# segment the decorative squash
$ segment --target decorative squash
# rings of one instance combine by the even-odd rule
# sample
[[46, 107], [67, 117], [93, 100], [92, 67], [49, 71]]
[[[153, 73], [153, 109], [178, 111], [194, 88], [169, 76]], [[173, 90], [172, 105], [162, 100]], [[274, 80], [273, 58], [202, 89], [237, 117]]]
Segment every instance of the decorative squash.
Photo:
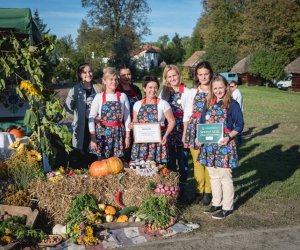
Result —
[[8, 132], [14, 135], [16, 139], [17, 138], [21, 138], [25, 136], [25, 132], [20, 128], [8, 128], [7, 131]]
[[117, 218], [117, 222], [128, 222], [129, 219], [127, 215], [122, 215]]
[[124, 167], [122, 162], [119, 158], [115, 157], [111, 157], [109, 158], [104, 160], [98, 161], [93, 162], [91, 165], [89, 170], [91, 175], [94, 176], [104, 176], [111, 175], [109, 174], [115, 175], [123, 171]]
[[116, 214], [116, 210], [113, 206], [107, 205], [109, 206], [106, 206], [105, 210], [105, 214], [108, 215], [115, 215]]

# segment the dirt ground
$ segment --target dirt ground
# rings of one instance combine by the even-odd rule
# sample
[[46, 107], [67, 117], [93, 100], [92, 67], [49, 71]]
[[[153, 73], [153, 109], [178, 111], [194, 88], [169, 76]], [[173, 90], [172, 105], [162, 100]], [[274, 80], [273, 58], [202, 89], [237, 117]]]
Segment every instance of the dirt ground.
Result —
[[204, 234], [198, 231], [198, 232], [186, 234], [180, 234], [176, 237], [159, 241], [155, 241], [124, 248], [121, 249], [141, 249], [178, 250], [188, 250], [199, 249], [203, 250], [207, 249], [212, 250], [216, 249], [223, 250], [221, 249], [232, 250], [248, 249], [279, 250], [283, 249], [286, 250], [300, 250], [300, 225], [296, 226], [271, 229], [247, 230], [235, 231], [223, 233], [209, 234]]

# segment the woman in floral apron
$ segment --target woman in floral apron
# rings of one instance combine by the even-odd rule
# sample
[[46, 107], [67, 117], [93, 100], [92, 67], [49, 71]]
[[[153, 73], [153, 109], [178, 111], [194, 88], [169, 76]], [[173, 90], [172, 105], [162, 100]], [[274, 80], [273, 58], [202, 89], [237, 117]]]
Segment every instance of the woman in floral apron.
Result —
[[184, 111], [184, 116], [183, 120], [184, 124], [184, 128], [182, 140], [185, 147], [189, 148], [193, 159], [194, 169], [194, 175], [196, 182], [196, 194], [194, 202], [206, 206], [210, 204], [212, 196], [211, 193], [210, 179], [207, 171], [204, 166], [197, 162], [197, 157], [199, 153], [199, 148], [196, 142], [197, 132], [197, 126], [201, 121], [201, 114], [205, 106], [206, 100], [210, 86], [211, 79], [213, 75], [212, 69], [210, 65], [207, 61], [202, 61], [197, 65], [195, 69], [194, 82], [194, 87], [190, 91], [190, 95], [188, 98], [188, 102]]
[[232, 176], [232, 168], [238, 167], [238, 159], [236, 145], [234, 139], [243, 129], [244, 125], [243, 115], [239, 105], [236, 101], [231, 98], [231, 94], [228, 88], [228, 84], [225, 78], [221, 76], [217, 76], [212, 79], [211, 90], [207, 101], [208, 106], [206, 114], [202, 119], [206, 121], [206, 123], [223, 123], [224, 131], [224, 135], [218, 144], [204, 144], [197, 159], [207, 168], [211, 179], [212, 195], [212, 205], [205, 213], [213, 213], [212, 218], [217, 219], [223, 219], [227, 216], [232, 213], [233, 209], [234, 191]]
[[183, 147], [182, 139], [183, 127], [183, 121], [184, 109], [187, 103], [190, 90], [181, 82], [181, 76], [178, 68], [174, 65], [167, 65], [164, 70], [163, 75], [163, 88], [161, 93], [159, 97], [167, 101], [170, 105], [172, 109], [173, 114], [175, 118], [176, 125], [170, 134], [168, 138], [168, 157], [167, 167], [169, 170], [176, 171], [177, 169], [177, 163], [179, 168], [181, 189], [187, 184], [188, 172], [188, 156], [189, 150]]
[[[143, 89], [145, 93], [145, 98], [135, 103], [133, 109], [133, 123], [155, 123], [159, 122], [161, 124], [162, 134], [162, 141], [159, 143], [134, 143], [132, 149], [132, 161], [140, 160], [149, 161], [154, 161], [157, 163], [167, 163], [167, 150], [166, 145], [168, 136], [174, 127], [175, 125], [175, 121], [170, 105], [165, 101], [161, 99], [157, 98], [157, 95], [159, 87], [159, 83], [157, 78], [153, 76], [147, 76], [144, 78]], [[166, 118], [168, 124], [166, 128], [164, 124]]]
[[89, 119], [89, 127], [92, 139], [90, 145], [91, 151], [97, 155], [99, 159], [105, 159], [113, 156], [118, 157], [123, 157], [124, 153], [124, 145], [126, 149], [129, 146], [130, 142], [130, 130], [128, 126], [131, 121], [129, 104], [127, 96], [123, 93], [116, 91], [117, 85], [117, 71], [113, 68], [104, 68], [103, 83], [105, 86], [104, 92], [97, 94], [93, 101], [91, 108]]

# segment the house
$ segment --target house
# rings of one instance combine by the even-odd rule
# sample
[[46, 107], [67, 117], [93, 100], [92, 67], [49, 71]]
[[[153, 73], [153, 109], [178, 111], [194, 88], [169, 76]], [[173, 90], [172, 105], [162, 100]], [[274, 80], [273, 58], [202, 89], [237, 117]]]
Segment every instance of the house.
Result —
[[188, 70], [190, 76], [193, 76], [195, 68], [200, 61], [202, 61], [202, 59], [201, 59], [205, 53], [205, 51], [195, 51], [191, 57], [190, 57], [184, 62], [183, 67]]
[[292, 74], [292, 85], [291, 89], [294, 91], [300, 92], [300, 56], [297, 58], [285, 67], [285, 71]]
[[251, 85], [261, 85], [264, 81], [264, 79], [258, 76], [256, 76], [252, 74], [249, 72], [250, 68], [250, 63], [249, 65], [250, 58], [251, 57], [247, 56], [235, 64], [230, 71], [232, 73], [237, 73], [240, 80], [241, 80], [242, 84], [245, 84], [246, 86]]
[[133, 60], [137, 62], [136, 63], [137, 68], [141, 69], [145, 69], [149, 71], [150, 69], [154, 67], [158, 67], [158, 56], [159, 48], [155, 46], [147, 44], [145, 45], [143, 45], [140, 51], [140, 52], [133, 56]]

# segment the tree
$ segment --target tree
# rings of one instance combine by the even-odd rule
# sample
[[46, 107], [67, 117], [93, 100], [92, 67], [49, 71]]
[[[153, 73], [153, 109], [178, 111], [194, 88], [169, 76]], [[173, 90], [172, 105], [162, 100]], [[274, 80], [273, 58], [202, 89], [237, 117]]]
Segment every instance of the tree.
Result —
[[211, 46], [207, 47], [206, 52], [203, 57], [203, 59], [208, 60], [211, 64], [215, 73], [217, 73], [230, 71], [231, 67], [236, 63], [237, 59], [237, 52], [236, 48], [225, 43], [223, 44], [209, 45]]
[[283, 53], [287, 52], [288, 57], [291, 59], [296, 57], [299, 53], [299, 49], [296, 48], [293, 34], [296, 32], [296, 24], [300, 22], [300, 7], [294, 0], [266, 0], [262, 1], [251, 1], [245, 6], [245, 10], [242, 15], [242, 25], [243, 29], [239, 38], [241, 45], [241, 53], [246, 56], [252, 52], [261, 48], [269, 48], [274, 51], [278, 51]]
[[82, 7], [89, 8], [88, 13], [90, 19], [93, 26], [100, 28], [107, 33], [107, 37], [113, 42], [123, 35], [124, 35], [124, 32], [128, 32], [128, 27], [130, 27], [136, 39], [140, 39], [144, 35], [149, 34], [150, 31], [148, 27], [147, 22], [146, 14], [150, 12], [150, 8], [145, 0], [82, 0]]
[[41, 33], [46, 33], [47, 35], [50, 31], [50, 30], [49, 28], [46, 32], [46, 28], [47, 24], [44, 24], [43, 20], [40, 18], [38, 10], [36, 9], [34, 13], [33, 18], [34, 21]]
[[250, 56], [250, 72], [263, 78], [267, 80], [273, 80], [273, 79], [277, 80], [281, 79], [284, 73], [284, 67], [288, 61], [288, 57], [284, 54], [270, 49], [263, 48], [258, 50]]
[[185, 55], [185, 59], [187, 59], [196, 51], [202, 50], [204, 47], [204, 40], [201, 34], [200, 24], [199, 26], [200, 19], [199, 19], [194, 29], [191, 37], [189, 41], [188, 45], [186, 49]]

